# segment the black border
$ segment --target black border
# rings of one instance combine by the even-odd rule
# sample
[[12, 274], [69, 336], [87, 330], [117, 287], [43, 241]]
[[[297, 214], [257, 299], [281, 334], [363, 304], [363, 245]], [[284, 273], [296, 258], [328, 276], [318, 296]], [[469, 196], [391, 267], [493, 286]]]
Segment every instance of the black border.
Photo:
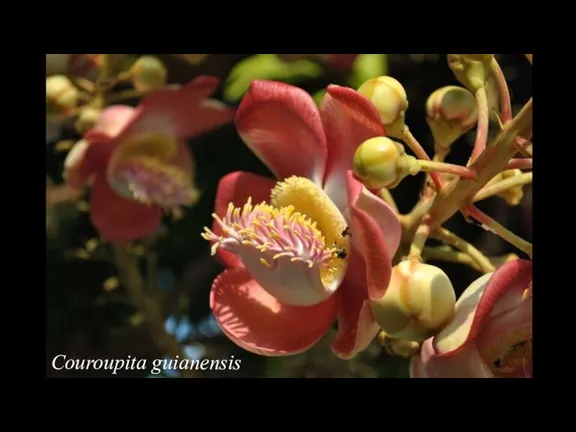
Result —
[[[171, 380], [144, 380], [142, 384], [135, 383], [125, 384], [126, 389], [118, 389], [129, 399], [137, 390], [146, 388], [164, 397], [172, 394], [166, 391], [183, 386], [195, 392], [184, 397], [170, 397], [170, 407], [175, 409], [177, 401], [195, 399], [199, 404], [205, 397], [204, 386], [220, 396], [222, 401], [210, 401], [210, 405], [217, 403], [228, 412], [248, 397], [239, 392], [250, 386], [259, 403], [250, 397], [251, 403], [263, 404], [267, 399], [274, 400], [276, 409], [283, 402], [282, 417], [304, 407], [306, 396], [310, 397], [312, 406], [318, 408], [318, 397], [330, 401], [336, 410], [351, 409], [354, 402], [358, 403], [358, 408], [367, 413], [373, 408], [388, 418], [397, 416], [415, 425], [416, 416], [406, 417], [389, 411], [397, 400], [417, 411], [438, 401], [444, 415], [458, 413], [457, 402], [465, 402], [465, 412], [477, 417], [470, 410], [473, 396], [481, 396], [481, 409], [511, 410], [515, 401], [524, 403], [535, 395], [527, 388], [533, 384], [510, 384], [521, 387], [511, 391], [507, 384], [482, 381], [461, 384], [444, 379], [431, 384], [421, 380], [382, 383], [373, 380], [351, 379], [340, 382], [330, 379], [313, 381], [301, 379], [282, 381], [259, 380], [245, 384], [230, 383], [228, 379], [207, 383], [201, 380], [193, 384]], [[570, 345], [570, 339], [565, 337], [561, 344], [554, 344], [553, 337], [563, 335], [561, 330], [570, 331], [572, 326], [562, 326], [562, 318], [571, 315], [570, 306], [558, 296], [558, 290], [567, 293], [571, 291], [570, 284], [561, 283], [570, 278], [570, 268], [567, 275], [563, 270], [565, 261], [569, 266], [572, 255], [559, 253], [554, 247], [565, 242], [546, 234], [546, 218], [553, 218], [552, 208], [562, 215], [560, 220], [549, 220], [550, 226], [561, 224], [567, 227], [570, 221], [569, 210], [565, 208], [566, 199], [546, 204], [546, 200], [553, 200], [551, 192], [546, 193], [544, 167], [549, 165], [548, 181], [559, 188], [562, 174], [571, 173], [571, 166], [555, 168], [556, 159], [536, 163], [535, 170], [542, 168], [542, 175], [537, 174], [534, 186], [536, 220], [542, 234], [535, 235], [537, 262], [534, 271], [535, 310], [534, 377], [539, 378], [551, 371], [558, 379], [570, 364], [562, 350]], [[44, 209], [40, 208], [45, 180], [43, 169], [33, 166], [41, 163], [41, 158], [33, 156], [44, 139], [40, 125], [44, 120], [44, 111], [40, 111], [40, 95], [42, 91], [44, 54], [34, 55], [24, 54], [18, 69], [18, 78], [30, 93], [30, 98], [21, 98], [22, 87], [12, 86], [16, 93], [10, 100], [21, 105], [18, 116], [10, 120], [10, 129], [29, 132], [27, 137], [15, 136], [12, 147], [17, 151], [12, 163], [20, 165], [25, 158], [25, 165], [20, 167], [15, 179], [6, 181], [15, 198], [23, 201], [21, 206], [12, 202], [11, 206], [17, 212], [27, 209], [28, 214], [38, 215], [38, 224], [26, 223], [4, 230], [19, 230], [20, 234], [16, 241], [8, 243], [7, 248], [23, 247], [21, 252], [8, 252], [14, 256], [23, 258], [29, 267], [39, 263], [44, 250], [31, 244], [42, 237]], [[561, 128], [574, 122], [561, 123], [560, 119], [552, 118], [546, 123], [546, 117], [561, 114], [560, 106], [549, 100], [562, 91], [562, 73], [566, 70], [565, 80], [570, 80], [569, 70], [560, 58], [536, 54], [534, 69], [536, 89], [538, 123], [542, 127], [535, 134], [543, 139], [537, 145], [538, 158], [551, 158], [560, 153], [555, 153], [553, 146], [571, 151], [571, 133]], [[45, 327], [45, 308], [38, 290], [40, 284], [33, 281], [34, 276], [43, 274], [32, 268], [20, 277], [27, 280], [22, 286], [15, 286], [13, 290], [24, 296], [19, 307], [23, 309], [32, 302], [40, 309], [35, 313], [40, 331]], [[71, 409], [75, 401], [88, 405], [90, 396], [94, 395], [93, 389], [100, 385], [83, 383], [81, 387], [63, 383], [52, 385], [50, 390], [54, 400], [61, 400], [65, 410]], [[15, 342], [26, 344], [18, 351], [23, 354], [12, 364], [15, 371], [22, 368], [22, 360], [34, 363], [46, 350], [43, 336], [39, 337], [39, 354], [33, 353], [28, 340], [18, 331], [11, 330], [6, 332], [15, 336]], [[356, 44], [344, 43], [331, 51], [356, 50]], [[290, 388], [298, 392], [297, 399], [281, 400]], [[31, 186], [19, 186], [23, 178], [32, 180]], [[376, 391], [375, 398], [366, 399], [365, 391]], [[545, 279], [551, 275], [560, 279], [560, 284]], [[444, 386], [450, 393], [444, 397], [438, 393]], [[71, 393], [58, 394], [61, 387], [63, 392], [74, 391], [74, 397], [70, 398]], [[511, 392], [522, 392], [523, 397], [516, 398]], [[324, 46], [314, 51], [330, 51], [329, 47]], [[552, 298], [556, 301], [547, 307], [544, 303]], [[11, 124], [18, 121], [23, 121], [22, 128]], [[555, 361], [553, 367], [546, 367], [546, 361]], [[570, 92], [570, 81], [566, 81], [566, 91]], [[382, 46], [373, 46], [374, 51], [382, 50]], [[111, 389], [122, 384], [108, 384]], [[36, 365], [31, 365], [30, 371], [36, 370]], [[567, 181], [565, 188], [569, 188], [572, 183]], [[546, 325], [555, 327], [546, 331]], [[526, 413], [525, 408], [516, 413]], [[32, 190], [38, 197], [31, 197]], [[566, 305], [559, 309], [559, 302]], [[374, 40], [382, 41], [381, 35]], [[313, 50], [308, 44], [306, 50]], [[281, 50], [278, 45], [273, 50]], [[555, 265], [549, 263], [554, 258]], [[384, 34], [391, 34], [388, 29]]]

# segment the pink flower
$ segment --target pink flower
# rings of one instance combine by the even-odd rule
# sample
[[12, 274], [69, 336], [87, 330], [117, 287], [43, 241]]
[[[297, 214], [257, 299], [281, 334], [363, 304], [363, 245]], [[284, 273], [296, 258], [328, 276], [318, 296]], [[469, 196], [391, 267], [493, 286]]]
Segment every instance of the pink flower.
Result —
[[411, 378], [479, 378], [532, 377], [532, 261], [514, 260], [503, 265], [493, 273], [482, 276], [469, 286], [458, 300], [454, 318], [438, 335], [425, 341], [419, 354], [411, 359]]
[[399, 245], [401, 231], [397, 217], [390, 207], [362, 186], [350, 171], [355, 150], [364, 140], [386, 134], [378, 113], [366, 98], [352, 89], [330, 85], [319, 112], [310, 95], [298, 88], [282, 83], [266, 81], [253, 81], [238, 110], [236, 124], [240, 134], [249, 147], [275, 175], [279, 182], [245, 172], [234, 172], [221, 179], [217, 193], [214, 226], [202, 236], [213, 243], [213, 251], [229, 268], [215, 279], [211, 293], [211, 307], [222, 329], [231, 340], [248, 351], [267, 356], [288, 355], [306, 351], [328, 332], [335, 320], [339, 321], [338, 333], [332, 344], [333, 351], [342, 358], [349, 358], [366, 347], [379, 331], [368, 302], [369, 297], [380, 298], [386, 290], [391, 274], [391, 260]]
[[196, 198], [196, 190], [193, 186], [193, 162], [184, 140], [215, 128], [233, 119], [233, 111], [217, 101], [206, 98], [217, 88], [218, 79], [202, 75], [180, 89], [170, 88], [155, 92], [142, 101], [137, 108], [121, 105], [107, 107], [102, 113], [95, 127], [87, 132], [84, 137], [70, 152], [65, 163], [65, 175], [68, 183], [78, 189], [82, 189], [87, 181], [93, 182], [90, 205], [91, 219], [101, 236], [111, 241], [132, 241], [149, 235], [156, 230], [164, 210], [178, 210], [180, 206], [192, 204]]

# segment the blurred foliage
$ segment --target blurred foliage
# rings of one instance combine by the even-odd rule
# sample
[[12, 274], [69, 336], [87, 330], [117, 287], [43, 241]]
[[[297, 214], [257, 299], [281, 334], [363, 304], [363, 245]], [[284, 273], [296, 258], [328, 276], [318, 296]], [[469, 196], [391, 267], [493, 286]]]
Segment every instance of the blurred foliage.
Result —
[[231, 70], [225, 85], [224, 98], [230, 102], [235, 102], [239, 101], [248, 89], [251, 81], [256, 79], [281, 81], [289, 83], [296, 83], [305, 79], [318, 77], [322, 72], [322, 67], [318, 64], [310, 60], [304, 59], [293, 62], [288, 62], [281, 60], [276, 54], [259, 54], [250, 57], [240, 62]]
[[357, 89], [367, 80], [387, 74], [388, 66], [386, 54], [360, 54], [355, 61], [351, 75], [350, 86]]

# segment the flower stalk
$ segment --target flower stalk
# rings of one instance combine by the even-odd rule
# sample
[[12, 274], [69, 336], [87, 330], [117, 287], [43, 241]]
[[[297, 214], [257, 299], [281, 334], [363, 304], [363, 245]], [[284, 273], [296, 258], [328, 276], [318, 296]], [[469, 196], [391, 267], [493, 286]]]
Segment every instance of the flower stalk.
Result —
[[[125, 246], [117, 244], [113, 244], [114, 261], [121, 281], [138, 310], [144, 318], [151, 336], [161, 351], [172, 358], [178, 357], [182, 359], [187, 358], [179, 344], [172, 335], [167, 332], [164, 327], [164, 318], [158, 305], [152, 297], [147, 295], [144, 280], [140, 272], [139, 267], [138, 257], [128, 252]], [[197, 377], [193, 370], [181, 370], [181, 375], [185, 378], [192, 378]]]

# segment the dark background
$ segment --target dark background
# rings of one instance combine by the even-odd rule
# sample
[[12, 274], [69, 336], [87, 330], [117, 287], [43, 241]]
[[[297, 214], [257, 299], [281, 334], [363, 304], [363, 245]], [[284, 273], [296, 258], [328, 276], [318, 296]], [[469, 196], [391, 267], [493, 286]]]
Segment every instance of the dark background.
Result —
[[[228, 172], [242, 170], [267, 175], [267, 170], [246, 147], [231, 124], [188, 142], [197, 162], [196, 180], [203, 195], [195, 207], [187, 210], [183, 219], [176, 221], [166, 218], [160, 238], [154, 247], [158, 257], [158, 284], [164, 288], [166, 314], [189, 318], [187, 342], [204, 349], [206, 358], [227, 358], [232, 355], [243, 360], [241, 371], [201, 371], [202, 376], [226, 377], [407, 377], [407, 360], [386, 355], [376, 341], [353, 361], [342, 361], [333, 356], [329, 348], [330, 335], [308, 352], [297, 356], [278, 359], [259, 357], [244, 351], [219, 334], [211, 319], [208, 298], [211, 281], [223, 269], [209, 253], [209, 245], [200, 236], [203, 226], [210, 226], [216, 188], [220, 178]], [[116, 276], [115, 266], [107, 260], [107, 245], [97, 248], [90, 260], [74, 257], [75, 251], [97, 236], [82, 205], [70, 204], [47, 210], [47, 365], [55, 355], [67, 354], [69, 358], [125, 358], [129, 356], [152, 359], [163, 356], [134, 316], [134, 309], [124, 296], [122, 286], [108, 291], [102, 286], [108, 278]], [[458, 84], [447, 64], [445, 54], [388, 54], [388, 74], [399, 80], [407, 91], [409, 102], [406, 123], [429, 154], [433, 153], [431, 135], [425, 120], [425, 101], [432, 91], [445, 85]], [[170, 82], [183, 83], [200, 74], [214, 75], [224, 81], [235, 64], [251, 54], [212, 54], [202, 64], [193, 66], [172, 57], [159, 55], [168, 67]], [[531, 214], [531, 188], [526, 188], [521, 206], [510, 207], [497, 197], [479, 203], [479, 207], [517, 234], [531, 242], [532, 237]], [[497, 56], [511, 90], [514, 114], [532, 96], [532, 69], [522, 54]], [[512, 252], [519, 253], [496, 236], [468, 223], [458, 214], [445, 225], [490, 256]], [[402, 213], [408, 212], [416, 202], [423, 179], [421, 175], [407, 178], [392, 192]], [[349, 82], [347, 73], [328, 70], [321, 77], [295, 83], [312, 94], [332, 83], [345, 85]], [[459, 295], [479, 273], [459, 264], [440, 263], [451, 279]], [[61, 172], [66, 153], [57, 151], [54, 143], [47, 143], [47, 174], [55, 184], [62, 183]], [[464, 164], [468, 159], [474, 136], [473, 131], [455, 144], [447, 162]], [[55, 371], [47, 366], [46, 372], [49, 377], [111, 377], [107, 371]], [[78, 139], [70, 125], [64, 125], [61, 139]], [[146, 371], [124, 371], [115, 377], [145, 377]], [[221, 99], [221, 91], [213, 96]]]

